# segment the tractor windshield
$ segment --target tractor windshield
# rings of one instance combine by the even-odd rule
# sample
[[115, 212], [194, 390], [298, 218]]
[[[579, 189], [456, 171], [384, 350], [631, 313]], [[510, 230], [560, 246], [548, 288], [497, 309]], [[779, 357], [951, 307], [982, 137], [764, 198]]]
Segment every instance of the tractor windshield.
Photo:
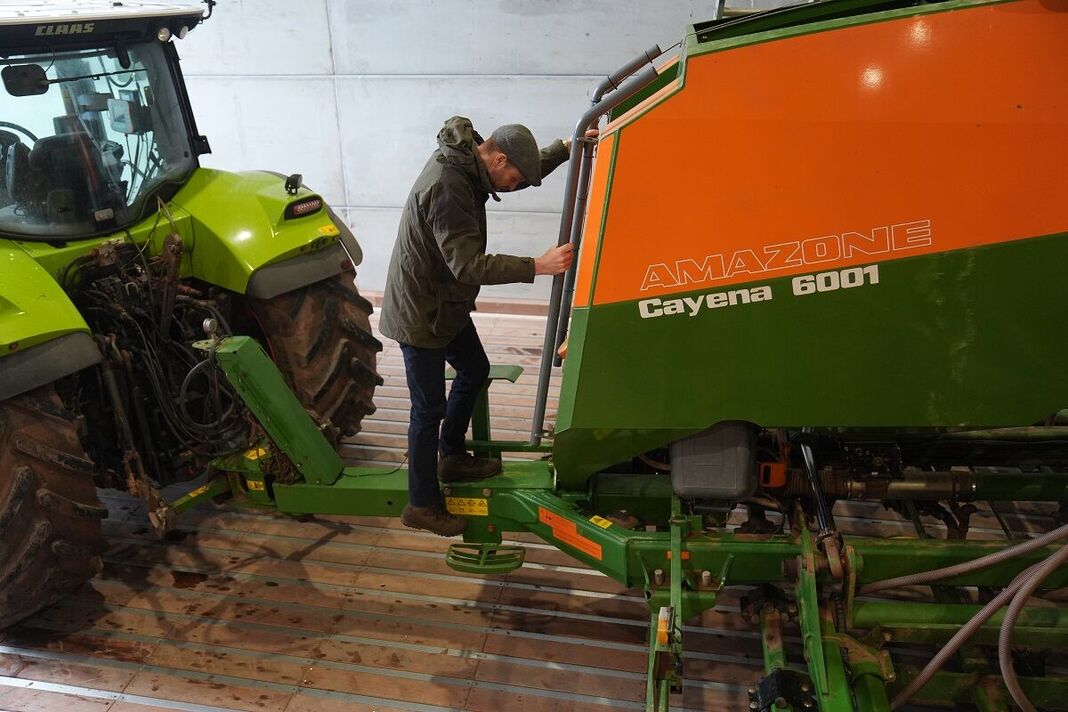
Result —
[[114, 48], [58, 51], [7, 57], [2, 60], [4, 89], [0, 89], [0, 234], [36, 239], [66, 239], [89, 236], [120, 229], [136, 222], [155, 208], [154, 193], [163, 186], [180, 184], [197, 164], [162, 44], [155, 41]]

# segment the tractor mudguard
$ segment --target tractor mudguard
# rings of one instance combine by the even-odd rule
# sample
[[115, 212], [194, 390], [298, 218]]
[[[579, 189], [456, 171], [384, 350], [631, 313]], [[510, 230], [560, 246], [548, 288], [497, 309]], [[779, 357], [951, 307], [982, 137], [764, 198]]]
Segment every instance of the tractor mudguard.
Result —
[[[263, 171], [232, 173], [200, 168], [173, 199], [173, 204], [193, 217], [193, 243], [191, 251], [192, 276], [239, 293], [268, 298], [339, 274], [349, 261], [354, 265], [361, 261], [362, 253], [344, 222], [339, 220], [316, 193], [301, 186], [294, 195], [287, 193], [284, 176]], [[316, 200], [322, 206], [301, 214], [293, 208]]]
[[0, 401], [45, 384], [93, 364], [100, 359], [99, 351], [89, 334], [88, 325], [51, 275], [13, 242], [0, 239]]

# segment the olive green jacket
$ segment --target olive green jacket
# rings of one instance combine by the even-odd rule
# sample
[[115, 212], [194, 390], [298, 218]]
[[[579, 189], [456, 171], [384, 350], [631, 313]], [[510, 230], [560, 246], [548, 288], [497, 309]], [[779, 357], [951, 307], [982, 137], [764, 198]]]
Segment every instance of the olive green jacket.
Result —
[[[438, 134], [438, 146], [414, 184], [405, 204], [389, 266], [379, 327], [382, 334], [403, 344], [426, 348], [443, 348], [465, 327], [481, 285], [534, 281], [534, 258], [487, 254], [486, 202], [491, 194], [498, 201], [484, 165], [474, 148], [483, 141], [465, 117], [450, 117]], [[569, 157], [562, 141], [558, 140], [540, 152], [543, 178]]]

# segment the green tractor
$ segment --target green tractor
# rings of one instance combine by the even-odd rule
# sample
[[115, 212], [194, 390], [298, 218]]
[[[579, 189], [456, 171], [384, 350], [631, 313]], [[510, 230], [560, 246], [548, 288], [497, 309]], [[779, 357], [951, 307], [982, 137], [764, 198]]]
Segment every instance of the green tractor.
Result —
[[[1056, 656], [1068, 648], [1068, 609], [1030, 596], [1068, 586], [1068, 374], [1061, 355], [1068, 319], [1055, 296], [1068, 258], [1066, 66], [1068, 0], [830, 0], [690, 26], [674, 57], [652, 47], [602, 81], [573, 133], [558, 241], [582, 246], [575, 267], [554, 281], [529, 441], [492, 439], [488, 388], [476, 408], [469, 447], [482, 454], [538, 453], [541, 459], [508, 460], [499, 477], [445, 486], [445, 505], [470, 523], [444, 559], [457, 572], [505, 575], [525, 562], [512, 533], [530, 533], [645, 596], [649, 608], [646, 709], [667, 712], [673, 698], [696, 694], [685, 682], [684, 638], [730, 587], [746, 587], [739, 612], [762, 642], [765, 672], [746, 689], [750, 711], [889, 712], [910, 703], [947, 709], [1068, 710], [1068, 689]], [[299, 178], [260, 173], [231, 175], [198, 168], [196, 156], [208, 148], [193, 124], [173, 43], [201, 20], [199, 9], [146, 12], [110, 6], [98, 15], [0, 19], [4, 107], [0, 159], [0, 498], [0, 626], [27, 616], [94, 574], [102, 545], [95, 485], [128, 489], [144, 501], [158, 531], [166, 531], [176, 511], [225, 495], [232, 505], [287, 513], [399, 516], [407, 500], [407, 471], [345, 466], [333, 445], [373, 408], [375, 342], [350, 273], [360, 254], [352, 238]], [[850, 499], [895, 508], [917, 537], [856, 536], [838, 528], [831, 505]], [[993, 503], [1040, 503], [1056, 528], [1020, 542]], [[969, 538], [970, 518], [984, 502], [1007, 540]], [[543, 440], [553, 361], [563, 359], [554, 437]], [[158, 488], [206, 470], [211, 477], [169, 503]], [[518, 379], [522, 368], [496, 364], [489, 380]], [[739, 701], [701, 687], [717, 710]], [[944, 525], [946, 538], [930, 536], [924, 514]], [[583, 138], [608, 113], [596, 142]]]
[[210, 151], [207, 139], [198, 133], [174, 45], [205, 18], [201, 5], [139, 7], [101, 1], [99, 10], [0, 10], [0, 356], [0, 627], [8, 626], [62, 597], [100, 570], [103, 544], [98, 487], [124, 489], [142, 499], [158, 532], [166, 531], [173, 517], [158, 490], [202, 473], [212, 459], [244, 449], [261, 432], [229, 387], [190, 344], [206, 332], [251, 334], [264, 344], [293, 392], [331, 442], [359, 431], [361, 419], [373, 411], [372, 394], [379, 383], [375, 356], [382, 348], [369, 329], [370, 304], [357, 293], [353, 272], [363, 256], [352, 234], [319, 195], [301, 185], [300, 177], [263, 172], [229, 173], [200, 167], [198, 157]]

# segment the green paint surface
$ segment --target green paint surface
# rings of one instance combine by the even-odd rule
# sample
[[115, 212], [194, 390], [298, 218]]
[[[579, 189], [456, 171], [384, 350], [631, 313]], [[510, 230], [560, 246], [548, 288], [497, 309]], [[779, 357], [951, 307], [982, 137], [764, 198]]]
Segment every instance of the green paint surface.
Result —
[[244, 336], [223, 338], [211, 347], [207, 347], [205, 342], [198, 342], [199, 346], [210, 353], [231, 384], [276, 445], [289, 457], [294, 466], [310, 485], [329, 485], [336, 481], [342, 472], [343, 465], [339, 456], [285, 382], [279, 369], [254, 339]]
[[17, 352], [72, 332], [89, 332], [87, 324], [49, 273], [18, 245], [8, 241], [0, 240], [0, 357]]
[[912, 0], [900, 0], [888, 2], [881, 0], [825, 0], [821, 2], [801, 3], [717, 24], [704, 23], [691, 26], [684, 40], [686, 55], [691, 56], [747, 45], [852, 26], [892, 20], [913, 15], [952, 11], [1013, 1], [1009, 0], [955, 0], [944, 2], [917, 3]]
[[150, 258], [159, 252], [167, 234], [173, 231], [182, 236], [184, 249], [181, 277], [194, 277], [240, 294], [245, 292], [250, 277], [258, 268], [327, 247], [338, 241], [333, 225], [325, 209], [306, 217], [284, 220], [284, 210], [289, 203], [317, 195], [304, 188], [295, 196], [287, 195], [282, 177], [263, 172], [231, 173], [201, 168], [195, 171], [167, 208], [119, 233], [89, 239], [45, 243], [0, 238], [0, 358], [16, 351], [9, 346], [17, 342], [19, 351], [75, 331], [88, 331], [87, 325], [61, 288], [71, 263], [110, 240], [146, 244], [145, 255]]
[[[565, 364], [554, 450], [554, 462], [564, 487], [579, 487], [590, 474], [726, 419], [746, 420], [767, 427], [917, 428], [1031, 425], [1068, 403], [1068, 371], [1061, 362], [1068, 317], [1054, 299], [1068, 253], [1066, 234], [878, 263], [879, 283], [795, 297], [788, 276], [733, 287], [769, 285], [773, 299], [688, 313], [642, 319], [637, 300], [575, 310], [571, 333], [571, 351]], [[730, 290], [711, 286], [671, 297], [696, 297]]]
[[192, 216], [194, 242], [191, 269], [196, 277], [239, 293], [244, 293], [251, 275], [257, 268], [320, 249], [336, 242], [338, 237], [321, 234], [318, 228], [333, 225], [325, 209], [306, 217], [284, 220], [283, 213], [289, 203], [317, 195], [304, 188], [295, 196], [286, 195], [283, 177], [263, 172], [230, 173], [200, 168], [175, 197], [173, 201]]

